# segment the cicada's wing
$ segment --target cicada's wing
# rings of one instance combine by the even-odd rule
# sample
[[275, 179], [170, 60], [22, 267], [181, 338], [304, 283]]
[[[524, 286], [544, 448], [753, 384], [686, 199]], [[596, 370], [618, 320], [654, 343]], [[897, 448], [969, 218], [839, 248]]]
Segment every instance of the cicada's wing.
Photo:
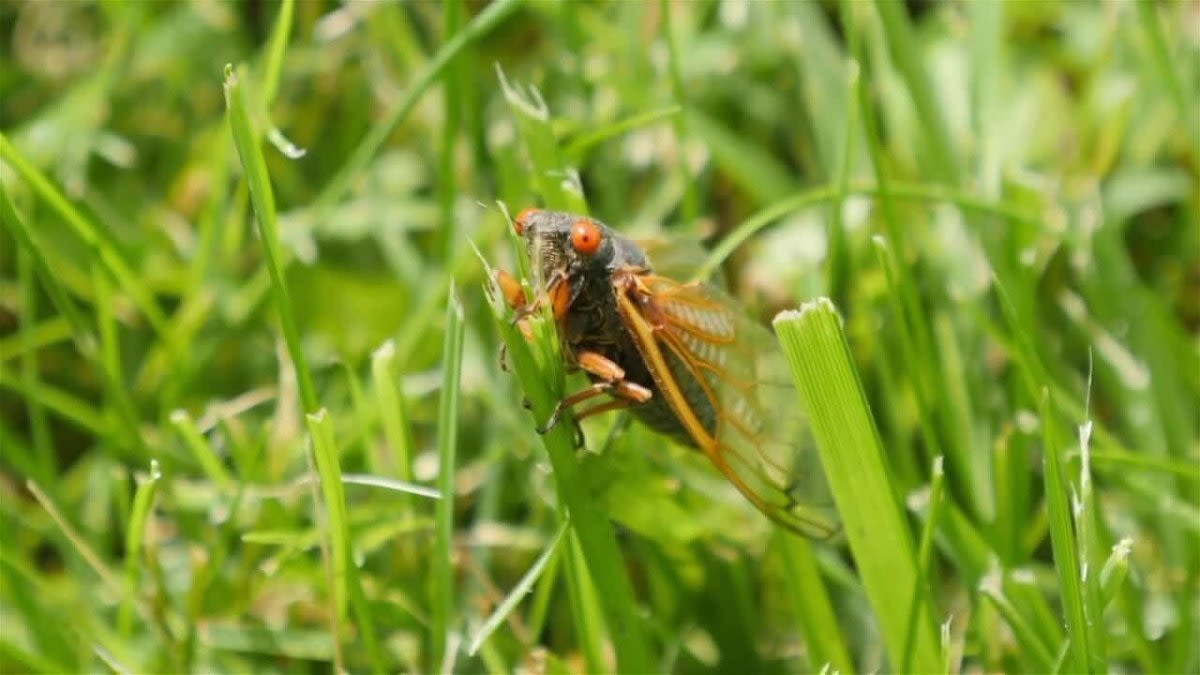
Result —
[[[679, 236], [667, 237], [656, 237], [637, 239], [636, 242], [644, 251], [655, 274], [670, 279], [691, 279], [694, 271], [708, 257], [708, 253], [699, 239]], [[718, 289], [726, 289], [726, 285], [724, 276], [719, 269], [703, 282]]]
[[761, 511], [779, 523], [809, 537], [826, 538], [838, 531], [836, 516], [811, 436], [783, 355], [771, 333], [738, 310], [727, 296], [709, 285], [683, 284], [663, 276], [637, 275], [634, 283], [618, 291], [618, 304], [625, 325], [637, 345], [662, 394], [694, 442], [726, 476]]

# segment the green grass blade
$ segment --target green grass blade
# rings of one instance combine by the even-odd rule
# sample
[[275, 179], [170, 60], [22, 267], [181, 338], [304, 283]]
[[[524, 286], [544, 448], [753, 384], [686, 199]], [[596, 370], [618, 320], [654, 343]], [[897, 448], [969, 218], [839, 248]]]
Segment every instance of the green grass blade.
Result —
[[569, 520], [564, 520], [558, 531], [530, 568], [506, 596], [478, 630], [467, 649], [469, 654], [474, 655], [483, 644], [525, 597], [532, 591], [533, 587], [553, 558], [557, 555], [560, 546], [569, 527]]
[[880, 18], [895, 65], [904, 78], [926, 133], [925, 142], [931, 151], [930, 156], [939, 179], [950, 184], [958, 183], [961, 169], [949, 128], [942, 107], [936, 99], [926, 70], [923, 55], [919, 52], [924, 45], [914, 32], [904, 4], [890, 0], [876, 0], [875, 6]]
[[299, 330], [283, 274], [283, 258], [279, 237], [278, 220], [274, 194], [259, 141], [259, 136], [251, 125], [245, 91], [244, 72], [235, 72], [233, 66], [227, 65], [224, 72], [224, 92], [231, 131], [240, 158], [252, 201], [269, 272], [276, 308], [279, 313], [285, 340], [295, 369], [303, 408], [306, 413], [315, 413], [320, 405], [314, 382], [302, 347]]
[[394, 455], [375, 461], [374, 471], [394, 471], [403, 481], [412, 482], [413, 478], [411, 461], [412, 445], [410, 426], [401, 383], [396, 376], [397, 370], [395, 343], [389, 340], [371, 355], [372, 386], [378, 406], [379, 419], [383, 427], [385, 437]]
[[785, 561], [785, 572], [794, 599], [794, 609], [797, 613], [808, 651], [810, 667], [848, 674], [856, 670], [849, 654], [816, 559], [813, 543], [806, 539], [781, 532], [776, 539]]
[[1062, 596], [1063, 609], [1070, 642], [1066, 664], [1067, 670], [1074, 673], [1093, 673], [1089, 660], [1090, 644], [1081, 577], [1080, 556], [1072, 513], [1071, 491], [1062, 467], [1061, 453], [1062, 439], [1057, 429], [1055, 414], [1050, 392], [1044, 389], [1040, 410], [1044, 447], [1044, 476], [1046, 500], [1050, 518], [1050, 532], [1055, 566]]
[[[168, 349], [175, 349], [175, 344], [168, 320], [142, 281], [131, 267], [106, 231], [72, 203], [63, 193], [24, 156], [16, 148], [4, 134], [0, 133], [0, 159], [12, 166], [38, 196], [69, 226], [76, 236], [95, 252], [107, 270], [130, 297], [161, 337]], [[173, 356], [180, 356], [177, 351], [172, 351]]]
[[153, 507], [161, 475], [157, 462], [152, 460], [149, 475], [144, 479], [139, 477], [125, 539], [125, 589], [118, 616], [118, 630], [123, 639], [128, 640], [132, 636], [135, 602], [140, 593], [139, 585], [143, 568], [142, 554], [147, 522]]
[[338, 648], [336, 653], [344, 665], [344, 646], [347, 636], [343, 631], [348, 607], [352, 605], [358, 624], [358, 630], [364, 642], [374, 672], [385, 672], [381, 649], [375, 634], [374, 623], [354, 560], [349, 516], [333, 422], [324, 409], [305, 417], [322, 497], [323, 519], [328, 535], [322, 538], [322, 550], [328, 550], [330, 587], [329, 592], [333, 599], [333, 613], [330, 618]]
[[217, 454], [215, 450], [196, 427], [195, 423], [187, 412], [183, 410], [175, 410], [169, 416], [169, 421], [206, 475], [216, 484], [225, 489], [233, 489], [233, 479], [226, 469], [222, 460]]
[[[639, 617], [632, 586], [612, 528], [601, 509], [593, 499], [582, 474], [574, 443], [574, 435], [568, 418], [541, 436], [553, 469], [559, 501], [566, 506], [589, 572], [594, 582], [612, 639], [617, 658], [618, 671], [624, 673], [645, 673], [651, 670], [649, 650]], [[528, 400], [535, 420], [546, 420], [563, 394], [564, 378], [562, 361], [553, 322], [543, 316], [531, 317], [530, 326], [536, 339], [531, 344], [513, 323], [510, 310], [494, 289], [489, 289], [492, 310], [514, 371]], [[518, 246], [513, 253], [523, 257], [523, 248]]]
[[[844, 526], [844, 530], [868, 596], [874, 608], [892, 665], [904, 663], [914, 591], [920, 582], [911, 533], [889, 478], [885, 455], [853, 363], [837, 311], [827, 299], [808, 303], [798, 311], [780, 313], [773, 322], [811, 422], [824, 469]], [[943, 668], [935, 623], [927, 611], [918, 615], [911, 660], [915, 672], [935, 672]]]
[[437, 483], [442, 498], [436, 504], [436, 536], [431, 588], [433, 613], [431, 663], [440, 664], [437, 669], [442, 672], [453, 659], [453, 654], [447, 652], [447, 645], [455, 643], [450, 633], [456, 630], [454, 572], [454, 484], [459, 412], [459, 391], [462, 367], [464, 325], [463, 308], [452, 284], [449, 294], [443, 352], [443, 379], [438, 411], [438, 447], [439, 467]]
[[374, 125], [366, 137], [358, 144], [348, 160], [324, 186], [314, 203], [314, 210], [318, 219], [346, 193], [355, 177], [361, 174], [368, 164], [377, 154], [397, 126], [406, 119], [426, 92], [438, 79], [457, 55], [470, 45], [489, 33], [521, 4], [522, 0], [498, 0], [488, 5], [451, 39], [441, 47], [426, 67], [408, 88], [404, 96], [384, 120]]

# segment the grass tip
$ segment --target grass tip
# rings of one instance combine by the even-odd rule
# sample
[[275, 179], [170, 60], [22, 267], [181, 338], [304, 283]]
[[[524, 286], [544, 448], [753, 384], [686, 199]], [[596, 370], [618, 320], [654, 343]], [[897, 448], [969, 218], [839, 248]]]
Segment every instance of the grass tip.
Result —
[[395, 343], [394, 339], [388, 339], [375, 350], [372, 353], [372, 360], [375, 361], [389, 360], [395, 357]]
[[1133, 537], [1124, 537], [1113, 546], [1112, 550], [1114, 556], [1121, 560], [1127, 559], [1131, 554], [1133, 543]]
[[932, 489], [930, 485], [926, 484], [921, 486], [909, 493], [905, 501], [907, 508], [914, 513], [920, 513], [930, 505], [932, 500]]
[[778, 313], [773, 319], [772, 324], [777, 326], [781, 323], [788, 323], [801, 320], [808, 314], [814, 311], [819, 311], [831, 313], [838, 316], [840, 322], [840, 316], [834, 303], [828, 297], [821, 297], [805, 302], [797, 309], [784, 310]]
[[980, 579], [978, 585], [978, 589], [982, 593], [998, 596], [1002, 595], [1003, 579], [1003, 573], [999, 559], [995, 556], [990, 556], [987, 570]]

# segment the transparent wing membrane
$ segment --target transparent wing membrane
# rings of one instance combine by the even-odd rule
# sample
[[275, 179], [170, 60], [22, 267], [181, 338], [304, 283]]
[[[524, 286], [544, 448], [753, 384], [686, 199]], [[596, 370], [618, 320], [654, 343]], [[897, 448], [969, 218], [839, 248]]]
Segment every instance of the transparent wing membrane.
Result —
[[786, 527], [811, 537], [828, 537], [837, 531], [836, 519], [804, 415], [788, 373], [788, 365], [771, 332], [744, 315], [723, 292], [702, 284], [683, 284], [659, 275], [638, 276], [634, 297], [622, 292], [619, 300], [622, 316], [663, 394], [694, 442], [744, 495], [762, 511]]

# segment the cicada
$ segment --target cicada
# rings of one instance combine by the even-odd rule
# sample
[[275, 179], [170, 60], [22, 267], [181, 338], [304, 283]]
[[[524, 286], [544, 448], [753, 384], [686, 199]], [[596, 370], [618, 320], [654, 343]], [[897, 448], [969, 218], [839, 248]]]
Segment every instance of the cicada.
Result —
[[[783, 356], [770, 331], [744, 314], [729, 296], [706, 282], [682, 283], [654, 263], [679, 256], [659, 255], [592, 218], [549, 210], [526, 209], [512, 223], [526, 245], [535, 280], [536, 297], [528, 299], [521, 285], [507, 273], [498, 272], [498, 284], [520, 321], [548, 303], [554, 318], [569, 372], [583, 370], [592, 384], [562, 400], [540, 432], [556, 424], [562, 414], [572, 410], [576, 419], [625, 408], [651, 429], [700, 450], [757, 509], [787, 528], [811, 537], [826, 538], [837, 530], [818, 460]], [[598, 399], [586, 409], [580, 405]]]

